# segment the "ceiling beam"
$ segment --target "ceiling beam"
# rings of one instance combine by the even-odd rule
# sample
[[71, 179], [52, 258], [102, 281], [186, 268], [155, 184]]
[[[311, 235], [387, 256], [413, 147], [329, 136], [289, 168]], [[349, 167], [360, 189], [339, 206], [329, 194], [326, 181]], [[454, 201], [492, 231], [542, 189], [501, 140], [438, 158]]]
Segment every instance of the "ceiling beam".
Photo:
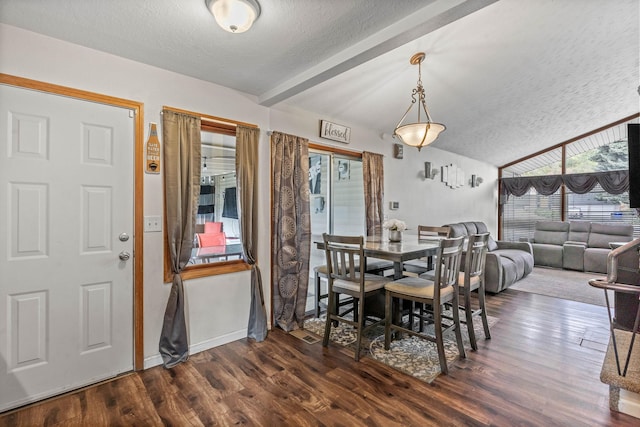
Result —
[[272, 106], [379, 56], [430, 33], [498, 1], [499, 0], [435, 0], [427, 6], [395, 23], [324, 61], [314, 66], [274, 88], [260, 95], [259, 104], [268, 107]]

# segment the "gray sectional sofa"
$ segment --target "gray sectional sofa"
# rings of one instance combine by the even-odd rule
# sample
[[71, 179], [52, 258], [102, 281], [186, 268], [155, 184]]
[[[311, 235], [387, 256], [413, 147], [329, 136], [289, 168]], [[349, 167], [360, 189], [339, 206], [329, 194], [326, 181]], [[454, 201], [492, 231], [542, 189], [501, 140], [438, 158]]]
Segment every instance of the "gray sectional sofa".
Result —
[[[533, 271], [534, 262], [533, 252], [531, 245], [527, 242], [518, 242], [496, 241], [490, 236], [485, 266], [485, 288], [487, 292], [497, 293], [507, 288]], [[464, 222], [445, 225], [451, 228], [450, 236], [455, 237], [488, 232], [486, 224], [482, 222]]]
[[532, 244], [535, 266], [542, 266], [600, 273], [607, 273], [607, 258], [610, 251], [610, 242], [628, 242], [633, 240], [633, 226], [624, 224], [600, 223], [585, 221], [538, 221], [535, 225], [534, 237], [528, 241]]

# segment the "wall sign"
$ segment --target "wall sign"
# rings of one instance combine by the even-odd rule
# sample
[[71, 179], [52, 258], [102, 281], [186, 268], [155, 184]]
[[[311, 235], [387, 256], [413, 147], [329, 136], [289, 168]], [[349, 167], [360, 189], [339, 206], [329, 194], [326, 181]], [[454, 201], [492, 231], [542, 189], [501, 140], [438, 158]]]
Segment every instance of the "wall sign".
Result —
[[151, 122], [149, 137], [146, 144], [146, 167], [145, 169], [146, 173], [155, 174], [160, 174], [160, 143], [157, 134], [156, 124]]
[[320, 137], [348, 144], [350, 139], [350, 128], [348, 127], [337, 124], [323, 120], [321, 120], [320, 129]]

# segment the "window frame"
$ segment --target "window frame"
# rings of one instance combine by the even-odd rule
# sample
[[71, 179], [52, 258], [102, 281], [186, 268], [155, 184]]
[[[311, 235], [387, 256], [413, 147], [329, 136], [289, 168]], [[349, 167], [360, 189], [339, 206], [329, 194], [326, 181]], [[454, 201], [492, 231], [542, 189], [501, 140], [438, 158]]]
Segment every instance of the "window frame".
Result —
[[[193, 279], [232, 273], [250, 270], [251, 266], [242, 258], [238, 260], [219, 261], [219, 262], [186, 266], [181, 273], [182, 279]], [[195, 113], [189, 113], [201, 117], [201, 131], [225, 134], [225, 135], [236, 136], [237, 124], [253, 127], [257, 126], [245, 123], [209, 116], [205, 116]], [[169, 245], [166, 224], [163, 229], [164, 259], [164, 282], [169, 284], [173, 279], [173, 274], [170, 263]], [[166, 201], [163, 207], [164, 214], [166, 218]], [[163, 196], [165, 193], [165, 185], [163, 180]], [[182, 109], [176, 111], [185, 112]], [[174, 110], [173, 108], [168, 108]]]
[[[503, 171], [516, 164], [536, 157], [540, 155], [545, 154], [557, 149], [561, 149], [560, 163], [561, 161], [561, 173], [563, 176], [566, 172], [567, 152], [567, 146], [582, 139], [605, 131], [612, 128], [640, 118], [640, 113], [636, 113], [599, 128], [550, 147], [544, 149], [498, 167], [498, 194], [502, 194], [501, 187], [502, 185], [501, 180], [503, 177]], [[565, 185], [561, 185], [557, 192], [560, 197], [560, 207], [561, 221], [565, 221], [569, 220], [568, 215], [568, 190]], [[503, 220], [504, 211], [505, 207], [500, 202], [498, 205], [498, 239], [503, 239], [503, 229], [504, 225]]]

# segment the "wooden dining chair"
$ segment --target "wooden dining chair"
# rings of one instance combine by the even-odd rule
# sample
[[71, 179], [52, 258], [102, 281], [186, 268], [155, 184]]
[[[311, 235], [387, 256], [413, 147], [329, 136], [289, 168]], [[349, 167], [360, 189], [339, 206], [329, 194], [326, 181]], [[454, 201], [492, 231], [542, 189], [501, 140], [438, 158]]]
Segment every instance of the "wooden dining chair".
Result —
[[[487, 317], [485, 299], [485, 272], [486, 256], [488, 249], [489, 232], [469, 235], [463, 258], [461, 270], [459, 274], [458, 287], [462, 300], [459, 308], [465, 311], [465, 320], [461, 322], [467, 325], [468, 334], [472, 349], [477, 351], [477, 342], [473, 325], [473, 316], [480, 315], [483, 325], [485, 339], [491, 339]], [[472, 292], [477, 292], [478, 304], [478, 308], [474, 309], [472, 306], [471, 297]], [[434, 280], [434, 271], [429, 271], [420, 275], [419, 277], [430, 280]]]
[[[314, 311], [315, 317], [318, 319], [323, 311], [323, 307], [326, 307], [328, 303], [328, 284], [327, 287], [327, 292], [323, 293], [322, 281], [323, 279], [328, 282], [328, 268], [326, 264], [314, 267], [314, 279], [315, 291], [314, 300], [315, 298]], [[339, 311], [341, 307], [348, 307], [339, 315], [343, 316], [353, 311], [353, 298], [344, 296], [335, 300], [333, 304], [337, 304], [337, 308]], [[323, 304], [323, 300], [327, 300], [327, 302]], [[334, 327], [338, 323], [334, 321]]]
[[[396, 331], [424, 338], [436, 344], [442, 374], [447, 374], [448, 370], [444, 348], [444, 336], [451, 332], [455, 333], [458, 350], [461, 359], [466, 356], [463, 344], [458, 310], [453, 310], [452, 319], [446, 323], [443, 313], [446, 304], [457, 308], [459, 299], [457, 287], [464, 241], [463, 237], [441, 239], [439, 243], [435, 273], [435, 277], [433, 281], [417, 277], [406, 277], [386, 284], [385, 342], [385, 349], [389, 350], [392, 332]], [[420, 307], [415, 315], [422, 317], [428, 315], [428, 321], [434, 324], [434, 333], [430, 334], [424, 330], [415, 331], [412, 323], [405, 326], [400, 314], [400, 301], [408, 301]], [[428, 307], [429, 311], [422, 308]]]
[[[324, 233], [323, 236], [325, 249], [328, 283], [328, 296], [327, 313], [323, 345], [328, 347], [330, 332], [334, 322], [341, 322], [353, 326], [356, 330], [356, 339], [355, 360], [359, 361], [363, 333], [374, 326], [384, 323], [383, 315], [379, 318], [368, 315], [365, 305], [366, 298], [384, 291], [384, 286], [391, 280], [383, 276], [364, 272], [365, 259], [364, 254], [364, 236], [341, 236]], [[353, 298], [353, 310], [350, 316], [339, 313], [338, 302], [341, 295], [347, 295]]]
[[[410, 276], [416, 276], [433, 270], [433, 259], [430, 257], [424, 257], [414, 260], [406, 261], [403, 265], [404, 274]], [[429, 240], [447, 238], [450, 236], [450, 228], [447, 226], [434, 226], [418, 225], [418, 240]]]
[[[320, 317], [323, 306], [323, 300], [328, 299], [328, 293], [323, 293], [322, 279], [328, 280], [327, 265], [325, 264], [313, 267], [314, 275], [314, 285], [315, 289], [314, 300], [314, 313], [316, 318]], [[384, 275], [389, 271], [393, 271], [394, 266], [392, 262], [370, 258], [367, 258], [366, 263], [366, 272], [371, 274]], [[339, 302], [339, 306], [349, 305], [353, 301], [349, 298], [347, 299], [343, 299]]]
[[[483, 324], [485, 339], [491, 339], [486, 311], [485, 298], [485, 265], [488, 246], [489, 233], [483, 233], [481, 234], [473, 234], [469, 236], [465, 254], [464, 271], [459, 273], [458, 284], [459, 293], [462, 297], [463, 301], [459, 308], [464, 308], [465, 316], [465, 321], [471, 346], [473, 350], [477, 350], [477, 344], [473, 322], [473, 316], [480, 315]], [[474, 310], [471, 301], [471, 295], [475, 290], [478, 295], [478, 308]]]
[[432, 226], [418, 225], [418, 239], [428, 239], [436, 237], [439, 238], [448, 238], [450, 235], [450, 227], [446, 226]]

